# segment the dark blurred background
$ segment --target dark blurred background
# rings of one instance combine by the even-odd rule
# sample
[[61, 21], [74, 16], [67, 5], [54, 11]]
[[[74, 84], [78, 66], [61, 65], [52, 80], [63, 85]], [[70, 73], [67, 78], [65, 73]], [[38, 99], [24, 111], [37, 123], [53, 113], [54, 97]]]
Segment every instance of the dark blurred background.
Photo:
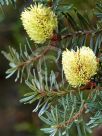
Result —
[[[8, 63], [6, 59], [0, 54], [0, 136], [44, 136], [46, 135], [41, 132], [40, 133], [40, 129], [43, 125], [44, 124], [40, 121], [39, 120], [36, 113], [32, 113], [32, 111], [34, 107], [34, 105], [26, 105], [20, 104], [19, 100], [24, 93], [25, 91], [29, 91], [29, 87], [28, 89], [24, 84], [19, 85], [19, 83], [15, 83], [14, 81], [14, 77], [11, 78], [6, 80], [5, 77], [5, 71], [6, 71], [8, 67]], [[9, 45], [18, 49], [20, 43], [23, 47], [26, 41], [25, 35], [26, 35], [21, 24], [20, 18], [20, 14], [22, 11], [24, 7], [29, 5], [31, 1], [29, 0], [27, 2], [24, 0], [18, 0], [17, 3], [16, 7], [13, 7], [12, 5], [0, 7], [0, 53], [2, 49], [7, 51]], [[78, 9], [82, 12], [86, 11], [87, 12], [91, 11], [91, 13], [93, 12], [93, 8], [95, 8], [96, 0], [84, 0], [86, 1], [80, 0], [67, 0], [70, 2], [68, 3], [73, 3], [75, 7], [80, 8]]]

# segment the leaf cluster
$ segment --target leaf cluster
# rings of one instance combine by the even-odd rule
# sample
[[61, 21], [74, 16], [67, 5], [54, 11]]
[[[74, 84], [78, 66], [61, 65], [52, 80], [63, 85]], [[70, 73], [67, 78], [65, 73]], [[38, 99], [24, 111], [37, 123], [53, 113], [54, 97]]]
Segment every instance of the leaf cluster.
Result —
[[[48, 126], [48, 128], [41, 129], [46, 133], [47, 133], [51, 136], [56, 136], [54, 135], [63, 136], [87, 136], [92, 133], [93, 128], [101, 124], [102, 122], [102, 80], [101, 76], [102, 66], [102, 23], [101, 18], [102, 20], [102, 4], [101, 2], [97, 4], [96, 11], [93, 18], [86, 13], [83, 15], [75, 8], [67, 3], [64, 4], [61, 0], [53, 0], [49, 1], [45, 0], [37, 0], [33, 2], [39, 2], [51, 7], [57, 15], [59, 24], [58, 25], [58, 31], [54, 34], [54, 38], [48, 41], [42, 45], [36, 45], [34, 49], [30, 44], [28, 40], [23, 49], [20, 45], [20, 51], [15, 51], [17, 50], [9, 46], [9, 53], [2, 51], [3, 54], [9, 62], [9, 68], [6, 73], [8, 78], [17, 73], [16, 75], [15, 81], [20, 80], [20, 82], [23, 82], [32, 90], [23, 96], [23, 98], [19, 101], [25, 104], [27, 103], [31, 104], [37, 101], [36, 108], [32, 111], [34, 112], [38, 111], [38, 114], [41, 120], [43, 120]], [[99, 62], [99, 68], [96, 76], [91, 79], [91, 83], [95, 83], [95, 86], [88, 86], [90, 87], [85, 86], [81, 88], [74, 88], [67, 83], [64, 75], [61, 63], [61, 59], [62, 51], [67, 48], [76, 50], [78, 45], [78, 47], [86, 46], [88, 46], [93, 50], [97, 57], [97, 61]]]

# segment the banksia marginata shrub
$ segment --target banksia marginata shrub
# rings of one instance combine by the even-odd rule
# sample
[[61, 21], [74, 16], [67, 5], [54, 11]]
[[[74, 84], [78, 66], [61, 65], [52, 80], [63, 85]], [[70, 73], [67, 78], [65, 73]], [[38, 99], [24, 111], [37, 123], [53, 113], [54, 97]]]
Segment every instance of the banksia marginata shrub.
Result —
[[[9, 47], [9, 53], [2, 51], [3, 54], [9, 62], [10, 67], [6, 72], [7, 75], [6, 78], [12, 77], [11, 76], [16, 73], [15, 77], [15, 81], [20, 80], [21, 84], [23, 81], [30, 88], [28, 92], [21, 98], [20, 102], [26, 104], [30, 104], [36, 102], [36, 105], [33, 112], [37, 112], [40, 119], [47, 124], [47, 128], [41, 129], [46, 133], [47, 133], [51, 136], [91, 136], [92, 134], [93, 128], [98, 127], [102, 122], [102, 3], [100, 2], [97, 3], [96, 10], [94, 17], [89, 16], [89, 11], [82, 15], [73, 5], [68, 3], [68, 1], [56, 0], [36, 0], [32, 1], [29, 1], [33, 3], [21, 13], [21, 18], [23, 26], [31, 40], [35, 41], [32, 45], [27, 38], [26, 43], [23, 48], [20, 45], [20, 52], [17, 52], [15, 48]], [[97, 132], [94, 132], [95, 136], [101, 134], [101, 129], [99, 128]], [[16, 2], [16, 0], [12, 0], [12, 2]], [[35, 45], [40, 44], [39, 47]], [[8, 0], [4, 1], [8, 3]]]

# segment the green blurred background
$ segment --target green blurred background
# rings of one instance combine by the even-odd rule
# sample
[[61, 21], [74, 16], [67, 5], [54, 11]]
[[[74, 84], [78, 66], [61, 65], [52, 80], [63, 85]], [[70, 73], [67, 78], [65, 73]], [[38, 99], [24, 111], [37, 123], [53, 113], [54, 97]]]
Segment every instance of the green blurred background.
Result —
[[[46, 135], [39, 131], [39, 130], [43, 125], [43, 123], [38, 119], [37, 114], [31, 112], [33, 111], [34, 105], [24, 105], [19, 103], [20, 96], [21, 97], [24, 93], [25, 91], [29, 91], [29, 88], [25, 87], [25, 85], [17, 83], [14, 82], [14, 77], [11, 78], [13, 79], [5, 79], [5, 72], [8, 67], [8, 63], [4, 57], [0, 54], [0, 136], [44, 136]], [[2, 50], [6, 50], [7, 52], [9, 45], [18, 49], [20, 43], [23, 47], [26, 40], [25, 35], [26, 37], [26, 35], [21, 24], [20, 18], [20, 14], [25, 6], [29, 5], [31, 2], [31, 0], [18, 0], [15, 9], [12, 5], [0, 7], [0, 51]], [[73, 3], [75, 7], [77, 7], [81, 12], [85, 12], [84, 11], [93, 13], [93, 9], [95, 8], [96, 0], [84, 0], [86, 1], [80, 0], [67, 0], [70, 2], [68, 3]], [[64, 1], [66, 0], [62, 0]]]

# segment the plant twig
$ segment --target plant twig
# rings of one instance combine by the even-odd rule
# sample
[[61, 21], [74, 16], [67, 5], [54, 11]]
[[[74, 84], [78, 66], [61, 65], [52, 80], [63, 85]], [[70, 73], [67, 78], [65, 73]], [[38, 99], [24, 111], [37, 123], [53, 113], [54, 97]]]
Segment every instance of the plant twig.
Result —
[[84, 104], [82, 108], [71, 118], [65, 122], [56, 126], [56, 128], [61, 129], [59, 128], [63, 128], [69, 125], [79, 118], [85, 110], [86, 108], [87, 110], [87, 104]]
[[48, 92], [46, 91], [40, 91], [40, 94], [42, 97], [47, 96], [61, 96], [61, 97], [69, 93], [67, 92], [69, 91], [52, 91], [54, 90]]
[[[80, 117], [88, 107], [89, 106], [85, 103], [84, 103], [83, 107], [71, 118], [65, 122], [63, 123], [58, 124], [56, 127], [57, 128], [59, 128], [57, 129], [63, 128], [69, 125], [79, 118], [80, 118]], [[102, 89], [101, 87], [96, 87], [95, 89], [91, 89], [94, 90], [94, 91], [98, 89], [98, 90]], [[89, 99], [93, 98], [91, 96], [91, 93], [88, 97], [88, 99]], [[93, 90], [92, 92], [94, 93]], [[75, 90], [74, 89], [74, 91], [75, 91]]]
[[52, 48], [54, 47], [51, 45], [49, 46], [48, 47], [44, 49], [42, 53], [35, 57], [35, 56], [28, 60], [19, 64], [18, 67], [18, 68], [29, 65], [29, 64], [34, 62], [38, 60], [48, 53], [48, 51]]
[[61, 40], [62, 40], [69, 37], [77, 36], [84, 35], [97, 34], [102, 32], [102, 28], [101, 30], [93, 31], [95, 30], [83, 31], [78, 31], [71, 33], [69, 33], [65, 35], [61, 36]]

